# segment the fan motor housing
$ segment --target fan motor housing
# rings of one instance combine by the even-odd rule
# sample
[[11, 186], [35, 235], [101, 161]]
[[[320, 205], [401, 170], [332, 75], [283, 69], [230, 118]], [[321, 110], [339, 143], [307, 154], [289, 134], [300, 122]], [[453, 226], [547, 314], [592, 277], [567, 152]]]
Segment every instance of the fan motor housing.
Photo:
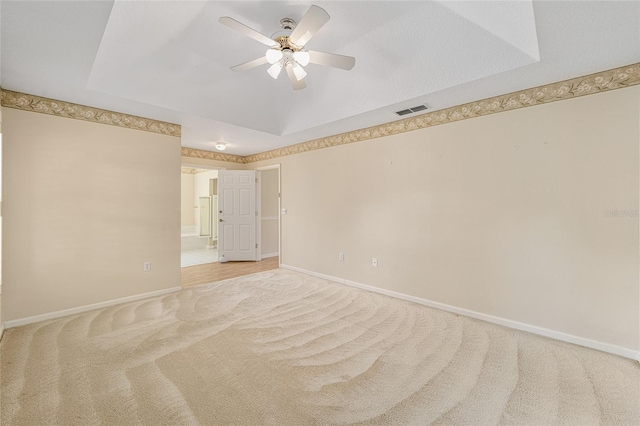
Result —
[[282, 35], [274, 37], [274, 40], [280, 44], [282, 50], [287, 49], [289, 49], [293, 51], [297, 51], [301, 49], [301, 48], [297, 46], [290, 42], [289, 35]]

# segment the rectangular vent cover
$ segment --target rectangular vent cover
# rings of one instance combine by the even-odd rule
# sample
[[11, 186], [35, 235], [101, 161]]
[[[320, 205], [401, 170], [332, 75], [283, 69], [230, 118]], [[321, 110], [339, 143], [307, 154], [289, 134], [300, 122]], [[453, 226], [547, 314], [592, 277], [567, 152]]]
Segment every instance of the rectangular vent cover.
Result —
[[404, 110], [394, 112], [398, 115], [401, 116], [414, 113], [421, 111], [427, 110], [429, 106], [423, 105], [417, 105], [419, 106], [409, 108]]

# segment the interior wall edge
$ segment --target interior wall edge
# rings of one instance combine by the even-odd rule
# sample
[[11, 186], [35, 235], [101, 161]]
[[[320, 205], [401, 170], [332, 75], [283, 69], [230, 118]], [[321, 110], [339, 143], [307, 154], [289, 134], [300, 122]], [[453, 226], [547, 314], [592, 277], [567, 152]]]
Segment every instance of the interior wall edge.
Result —
[[169, 288], [120, 298], [66, 309], [28, 317], [15, 319], [4, 322], [4, 328], [12, 328], [48, 320], [55, 319], [103, 308], [118, 305], [129, 302], [161, 296], [177, 292], [182, 290], [181, 286]]
[[635, 360], [640, 362], [640, 351], [565, 333], [558, 331], [486, 314], [414, 296], [332, 276], [285, 264], [280, 264], [281, 268], [298, 272], [326, 280], [407, 301], [476, 319], [514, 329], [527, 332], [560, 341], [590, 348]]

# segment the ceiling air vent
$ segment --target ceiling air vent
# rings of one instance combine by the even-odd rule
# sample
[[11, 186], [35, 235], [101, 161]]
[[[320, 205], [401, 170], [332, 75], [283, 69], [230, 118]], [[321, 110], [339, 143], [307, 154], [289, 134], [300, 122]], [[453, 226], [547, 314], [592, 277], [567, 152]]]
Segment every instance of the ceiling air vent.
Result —
[[421, 111], [427, 110], [429, 106], [423, 105], [417, 105], [419, 106], [409, 108], [404, 110], [394, 112], [398, 115], [401, 116], [414, 113]]

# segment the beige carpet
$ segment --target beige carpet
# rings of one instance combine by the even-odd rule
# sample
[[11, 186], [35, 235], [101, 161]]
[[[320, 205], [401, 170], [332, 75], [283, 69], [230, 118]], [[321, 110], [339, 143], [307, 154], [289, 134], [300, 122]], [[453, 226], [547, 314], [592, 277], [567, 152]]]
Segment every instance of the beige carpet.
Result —
[[634, 361], [562, 343], [329, 282], [285, 270], [275, 270], [186, 290], [174, 294], [8, 330], [1, 345], [1, 425], [197, 425], [225, 425], [390, 424], [399, 425], [458, 424], [477, 425], [510, 424], [548, 425], [555, 424], [640, 424], [640, 366]]

